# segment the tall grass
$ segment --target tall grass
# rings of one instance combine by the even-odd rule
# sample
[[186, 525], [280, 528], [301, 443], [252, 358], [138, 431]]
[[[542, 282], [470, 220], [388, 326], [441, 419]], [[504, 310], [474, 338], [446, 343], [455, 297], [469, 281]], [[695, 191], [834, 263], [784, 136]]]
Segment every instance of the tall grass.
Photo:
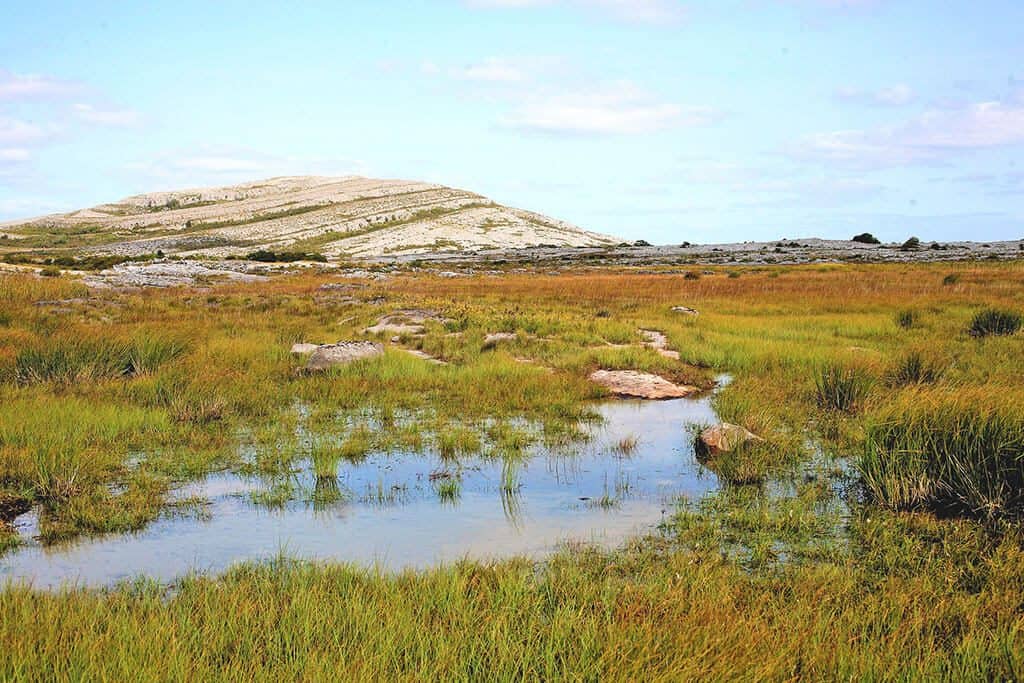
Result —
[[814, 376], [816, 401], [820, 408], [827, 410], [854, 412], [860, 409], [871, 391], [873, 380], [863, 369], [835, 364], [827, 364], [817, 369]]
[[992, 335], [1013, 335], [1021, 328], [1022, 322], [1021, 315], [1015, 312], [990, 308], [977, 313], [973, 319], [969, 328], [969, 332], [972, 336], [981, 337]]
[[140, 334], [133, 339], [121, 340], [98, 337], [67, 336], [46, 338], [34, 345], [20, 350], [16, 357], [14, 375], [17, 382], [24, 384], [51, 382], [67, 384], [143, 374], [150, 372], [185, 352], [185, 344], [177, 340], [150, 335]]
[[863, 480], [872, 498], [883, 505], [898, 509], [935, 508], [966, 512], [988, 518], [1021, 515], [1024, 511], [1024, 405], [1017, 402], [1006, 402], [981, 392], [961, 390], [948, 396], [927, 392], [913, 392], [871, 418], [860, 463]]

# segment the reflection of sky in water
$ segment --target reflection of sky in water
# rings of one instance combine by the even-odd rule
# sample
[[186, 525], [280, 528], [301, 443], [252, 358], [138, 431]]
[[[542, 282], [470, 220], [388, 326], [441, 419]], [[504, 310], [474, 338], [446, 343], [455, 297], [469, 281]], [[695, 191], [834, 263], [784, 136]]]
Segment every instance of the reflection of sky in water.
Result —
[[[446, 467], [435, 455], [373, 455], [357, 466], [341, 461], [337, 486], [348, 495], [346, 501], [315, 508], [307, 502], [295, 502], [278, 511], [253, 505], [248, 493], [262, 484], [225, 473], [185, 487], [178, 496], [200, 495], [210, 499], [209, 518], [171, 517], [156, 521], [139, 533], [108, 535], [45, 548], [34, 543], [0, 558], [0, 577], [30, 581], [40, 588], [74, 581], [97, 586], [141, 575], [168, 581], [191, 571], [219, 571], [238, 561], [265, 559], [281, 552], [293, 557], [340, 561], [391, 568], [420, 567], [466, 557], [484, 559], [521, 555], [541, 555], [567, 540], [613, 545], [630, 535], [648, 530], [664, 517], [668, 501], [680, 494], [696, 497], [715, 487], [714, 476], [702, 471], [694, 458], [688, 424], [716, 421], [708, 398], [657, 402], [615, 401], [597, 407], [606, 422], [592, 429], [593, 439], [563, 455], [538, 451], [514, 466], [514, 490], [506, 491], [500, 459], [462, 458], [460, 494], [455, 502], [442, 503], [430, 474]], [[612, 445], [630, 435], [640, 438], [636, 449], [628, 458], [613, 452]], [[314, 489], [315, 479], [306, 471], [295, 478], [306, 491]], [[378, 491], [392, 492], [397, 502], [374, 502]], [[597, 504], [604, 497], [616, 500], [610, 507]], [[21, 524], [32, 525], [30, 515]]]

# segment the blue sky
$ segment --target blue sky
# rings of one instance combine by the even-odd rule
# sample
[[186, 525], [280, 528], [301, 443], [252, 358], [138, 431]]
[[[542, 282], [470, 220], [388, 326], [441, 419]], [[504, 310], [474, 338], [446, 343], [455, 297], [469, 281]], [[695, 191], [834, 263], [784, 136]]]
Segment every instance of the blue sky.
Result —
[[866, 230], [886, 239], [1015, 239], [1024, 237], [1024, 3], [1016, 0], [483, 0], [304, 2], [299, 7], [257, 2], [95, 3], [11, 2], [0, 25], [0, 220], [92, 205], [138, 192], [244, 181], [284, 174], [351, 174], [418, 179], [458, 186], [603, 232], [661, 243], [848, 236]]

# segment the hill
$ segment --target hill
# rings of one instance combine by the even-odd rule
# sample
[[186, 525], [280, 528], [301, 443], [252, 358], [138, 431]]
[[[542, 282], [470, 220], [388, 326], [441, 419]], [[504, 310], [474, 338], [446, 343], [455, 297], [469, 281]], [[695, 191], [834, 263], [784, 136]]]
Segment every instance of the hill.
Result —
[[481, 195], [445, 186], [412, 181], [343, 177], [281, 177], [229, 186], [142, 194], [83, 210], [0, 224], [0, 246], [10, 249], [76, 249], [90, 253], [129, 256], [154, 253], [221, 256], [241, 255], [257, 250], [315, 252], [329, 257], [395, 255], [494, 248], [513, 249], [534, 246], [595, 246], [619, 243], [617, 238], [590, 232], [537, 213], [501, 205]]

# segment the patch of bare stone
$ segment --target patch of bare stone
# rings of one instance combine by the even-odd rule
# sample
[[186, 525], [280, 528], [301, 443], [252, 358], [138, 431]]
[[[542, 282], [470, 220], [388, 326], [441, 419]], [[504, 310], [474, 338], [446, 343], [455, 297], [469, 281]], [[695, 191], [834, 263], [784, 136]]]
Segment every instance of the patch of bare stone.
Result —
[[658, 375], [630, 370], [599, 370], [594, 372], [589, 376], [590, 380], [606, 388], [617, 396], [657, 400], [687, 397], [699, 392], [699, 388], [691, 385], [678, 385]]

